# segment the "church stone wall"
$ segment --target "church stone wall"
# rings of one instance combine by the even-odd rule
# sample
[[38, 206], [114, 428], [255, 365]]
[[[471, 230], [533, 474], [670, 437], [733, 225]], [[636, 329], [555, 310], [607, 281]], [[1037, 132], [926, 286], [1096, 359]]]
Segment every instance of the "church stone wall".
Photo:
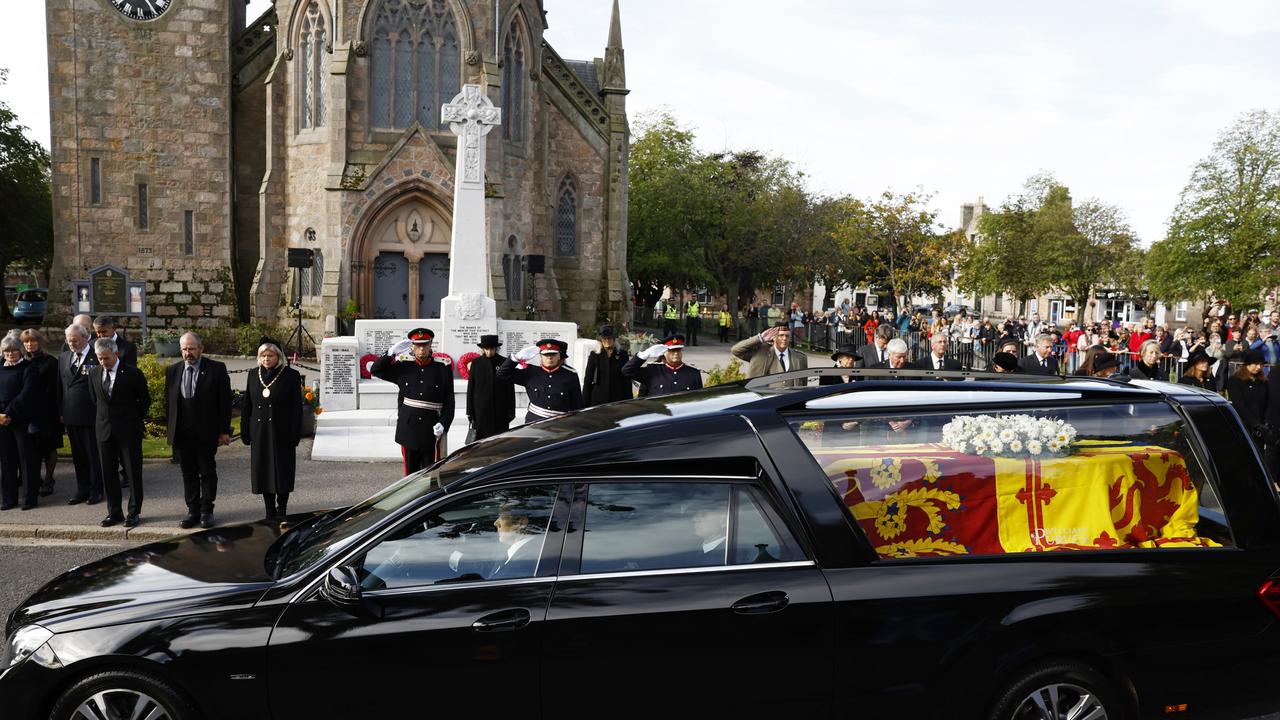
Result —
[[[95, 0], [50, 0], [46, 3], [50, 76], [55, 248], [52, 313], [69, 313], [67, 280], [85, 277], [85, 269], [112, 262], [147, 280], [149, 314], [172, 326], [207, 325], [234, 314], [230, 248], [231, 204], [230, 147], [231, 120], [228, 0], [178, 0], [162, 18], [145, 24], [124, 19], [106, 2]], [[93, 204], [88, 181], [92, 158], [100, 159], [102, 202]], [[139, 227], [139, 182], [148, 184], [148, 228]], [[193, 212], [193, 253], [185, 253], [185, 212]]]

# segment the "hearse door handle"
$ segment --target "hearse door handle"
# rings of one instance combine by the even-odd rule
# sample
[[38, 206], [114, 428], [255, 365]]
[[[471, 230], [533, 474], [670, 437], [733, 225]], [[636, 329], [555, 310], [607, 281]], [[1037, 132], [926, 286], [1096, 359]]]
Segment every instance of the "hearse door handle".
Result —
[[528, 625], [531, 619], [530, 613], [522, 608], [520, 609], [502, 611], [483, 617], [472, 624], [473, 629], [479, 632], [504, 632], [518, 630]]
[[746, 615], [757, 615], [777, 612], [788, 606], [789, 600], [786, 593], [781, 591], [771, 591], [748, 596], [733, 604], [732, 608], [735, 613]]

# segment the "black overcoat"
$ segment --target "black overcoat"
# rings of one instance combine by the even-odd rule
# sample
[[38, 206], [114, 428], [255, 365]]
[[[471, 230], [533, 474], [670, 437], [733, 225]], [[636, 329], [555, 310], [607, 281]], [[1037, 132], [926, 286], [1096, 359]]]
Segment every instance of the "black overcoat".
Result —
[[589, 354], [583, 378], [583, 393], [584, 404], [588, 407], [633, 398], [632, 381], [623, 376], [622, 367], [630, 359], [626, 351], [616, 348], [613, 355], [609, 357], [603, 349]]
[[69, 349], [61, 353], [58, 362], [59, 390], [58, 405], [60, 414], [65, 425], [83, 426], [93, 427], [95, 423], [95, 406], [91, 397], [89, 374], [91, 369], [98, 366], [98, 360], [90, 347], [85, 354], [83, 363], [76, 367], [77, 355]]
[[[251, 446], [251, 491], [256, 494], [273, 494], [293, 492], [296, 469], [296, 448], [301, 439], [302, 411], [301, 376], [289, 366], [278, 366], [271, 372], [251, 370], [248, 375], [241, 419], [241, 436], [244, 443]], [[270, 387], [270, 397], [263, 397], [264, 380]]]
[[492, 358], [481, 356], [475, 358], [469, 363], [466, 406], [466, 413], [471, 423], [477, 440], [506, 432], [515, 416], [515, 396], [514, 385], [510, 380], [497, 378], [497, 369], [507, 360], [504, 356], [496, 355]]

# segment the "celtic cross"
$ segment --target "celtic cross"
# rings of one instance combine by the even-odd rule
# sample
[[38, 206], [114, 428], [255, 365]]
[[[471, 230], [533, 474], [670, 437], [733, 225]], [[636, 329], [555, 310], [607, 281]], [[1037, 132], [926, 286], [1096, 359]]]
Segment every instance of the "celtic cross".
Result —
[[467, 183], [483, 183], [483, 147], [480, 139], [501, 122], [501, 109], [494, 106], [478, 84], [463, 85], [462, 92], [455, 96], [451, 102], [443, 105], [441, 114], [442, 122], [448, 122], [453, 132], [461, 138], [458, 147], [458, 163], [463, 170], [462, 179]]

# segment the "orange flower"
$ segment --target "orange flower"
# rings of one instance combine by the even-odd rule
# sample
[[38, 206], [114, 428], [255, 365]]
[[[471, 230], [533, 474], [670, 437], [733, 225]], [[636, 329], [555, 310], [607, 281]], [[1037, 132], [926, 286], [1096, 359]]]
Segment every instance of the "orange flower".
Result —
[[304, 396], [307, 401], [313, 401], [314, 399], [314, 395], [312, 392], [308, 391]]
[[315, 413], [316, 415], [320, 415], [323, 411], [324, 410], [320, 407], [316, 407], [315, 409]]

